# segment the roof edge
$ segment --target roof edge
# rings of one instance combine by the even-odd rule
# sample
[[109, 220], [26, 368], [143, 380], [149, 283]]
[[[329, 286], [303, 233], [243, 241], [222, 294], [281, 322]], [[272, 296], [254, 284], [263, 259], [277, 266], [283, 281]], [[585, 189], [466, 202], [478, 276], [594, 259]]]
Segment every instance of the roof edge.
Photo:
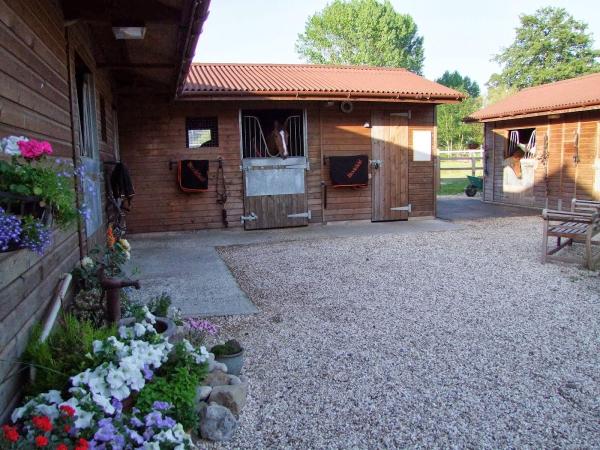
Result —
[[464, 118], [462, 122], [469, 123], [483, 123], [524, 118], [533, 117], [537, 117], [556, 114], [563, 114], [594, 110], [600, 110], [600, 103], [594, 103], [586, 105], [567, 108], [554, 109], [532, 110], [532, 111], [506, 115], [500, 115], [478, 118], [469, 116]]

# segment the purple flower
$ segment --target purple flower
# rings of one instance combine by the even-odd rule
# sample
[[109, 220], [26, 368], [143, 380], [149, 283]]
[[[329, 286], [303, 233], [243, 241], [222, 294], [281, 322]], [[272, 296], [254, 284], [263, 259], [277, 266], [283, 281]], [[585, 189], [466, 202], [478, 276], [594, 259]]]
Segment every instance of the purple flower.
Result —
[[115, 408], [116, 412], [117, 415], [121, 413], [123, 408], [123, 406], [122, 402], [115, 398], [112, 398], [111, 401], [111, 405]]
[[158, 411], [162, 411], [167, 410], [171, 407], [171, 404], [167, 402], [161, 401], [155, 401], [152, 406], [153, 409]]
[[137, 431], [126, 428], [126, 431], [130, 439], [136, 443], [136, 444], [141, 445], [145, 443], [144, 439]]
[[11, 244], [18, 245], [22, 231], [21, 221], [15, 216], [6, 214], [4, 209], [0, 207], [0, 250], [7, 250]]
[[106, 418], [107, 419], [102, 419], [98, 422], [99, 428], [94, 435], [94, 440], [102, 442], [110, 442], [116, 438], [116, 430], [112, 423], [112, 419]]
[[151, 380], [153, 377], [153, 372], [148, 365], [149, 364], [145, 364], [142, 368], [143, 375], [146, 381], [147, 380]]
[[20, 246], [35, 252], [41, 256], [51, 244], [52, 240], [52, 232], [38, 220], [30, 216], [26, 216], [22, 222], [22, 230], [20, 242]]
[[203, 332], [209, 335], [214, 335], [218, 334], [218, 327], [214, 324], [207, 320], [202, 320], [195, 318], [190, 318], [185, 320], [185, 324], [189, 329], [197, 331]]
[[144, 426], [144, 423], [138, 418], [134, 416], [135, 417], [131, 417], [130, 422], [134, 427], [139, 428]]

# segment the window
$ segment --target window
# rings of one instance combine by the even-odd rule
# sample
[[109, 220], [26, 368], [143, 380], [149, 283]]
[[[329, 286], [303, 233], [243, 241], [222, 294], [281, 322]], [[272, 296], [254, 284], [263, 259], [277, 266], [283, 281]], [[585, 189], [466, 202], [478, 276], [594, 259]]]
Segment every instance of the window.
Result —
[[186, 121], [186, 148], [211, 147], [219, 147], [218, 138], [218, 121], [216, 117], [209, 117], [207, 118], [188, 118]]
[[99, 100], [100, 106], [101, 138], [102, 142], [107, 142], [107, 128], [106, 107], [105, 100], [103, 96], [101, 95]]
[[243, 158], [259, 158], [285, 156], [296, 157], [302, 157], [306, 155], [306, 140], [304, 111], [291, 109], [260, 109], [256, 110], [241, 110], [241, 145]]
[[504, 159], [508, 158], [514, 155], [516, 151], [522, 152], [521, 157], [528, 158], [532, 157], [535, 153], [536, 149], [536, 135], [535, 128], [526, 128], [522, 129], [516, 129], [510, 130], [508, 136], [509, 138], [508, 143], [505, 149]]
[[78, 56], [76, 56], [75, 65], [75, 76], [77, 95], [74, 101], [78, 102], [76, 109], [79, 114], [78, 141], [81, 158], [80, 163], [85, 171], [85, 175], [80, 181], [83, 194], [83, 207], [89, 210], [85, 220], [85, 228], [87, 237], [92, 237], [102, 224], [101, 175], [101, 164], [99, 158], [98, 131], [96, 117], [96, 97], [92, 75], [88, 68]]

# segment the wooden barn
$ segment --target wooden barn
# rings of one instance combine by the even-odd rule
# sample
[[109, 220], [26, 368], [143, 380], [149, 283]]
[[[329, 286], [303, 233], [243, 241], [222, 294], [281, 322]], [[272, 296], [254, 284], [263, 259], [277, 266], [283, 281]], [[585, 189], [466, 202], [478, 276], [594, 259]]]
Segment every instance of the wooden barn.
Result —
[[585, 200], [600, 200], [600, 73], [580, 77], [526, 89], [472, 114], [466, 121], [485, 123], [484, 180], [483, 201], [555, 209], [569, 209], [573, 198]]
[[132, 211], [128, 216], [128, 229], [132, 232], [155, 232], [243, 226], [249, 230], [299, 226], [316, 223], [357, 219], [383, 221], [435, 216], [436, 182], [436, 104], [461, 101], [462, 94], [402, 69], [336, 66], [248, 64], [193, 64], [176, 100], [153, 95], [129, 97], [119, 103], [120, 145], [122, 159], [130, 169], [137, 191]]
[[70, 272], [96, 241], [105, 239], [104, 163], [119, 159], [118, 107], [125, 96], [143, 96], [150, 92], [154, 95], [172, 99], [185, 79], [208, 8], [209, 0], [119, 0], [108, 2], [101, 0], [0, 0], [0, 138], [13, 135], [48, 141], [53, 149], [53, 157], [87, 169], [89, 185], [79, 185], [78, 205], [86, 204], [91, 209], [83, 226], [52, 230], [52, 244], [43, 256], [27, 250], [0, 252], [0, 423], [15, 400], [23, 376], [23, 367], [15, 363], [28, 342], [31, 326], [45, 316], [63, 273]]

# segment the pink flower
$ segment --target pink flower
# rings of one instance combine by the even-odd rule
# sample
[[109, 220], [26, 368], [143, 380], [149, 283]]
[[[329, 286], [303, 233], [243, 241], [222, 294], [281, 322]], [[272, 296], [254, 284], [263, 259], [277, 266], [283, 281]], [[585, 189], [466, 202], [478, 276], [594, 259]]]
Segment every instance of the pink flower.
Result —
[[35, 159], [39, 158], [44, 155], [48, 155], [52, 154], [52, 149], [50, 143], [46, 141], [38, 141], [34, 139], [30, 139], [29, 141], [18, 141], [18, 145], [22, 156], [27, 159]]

